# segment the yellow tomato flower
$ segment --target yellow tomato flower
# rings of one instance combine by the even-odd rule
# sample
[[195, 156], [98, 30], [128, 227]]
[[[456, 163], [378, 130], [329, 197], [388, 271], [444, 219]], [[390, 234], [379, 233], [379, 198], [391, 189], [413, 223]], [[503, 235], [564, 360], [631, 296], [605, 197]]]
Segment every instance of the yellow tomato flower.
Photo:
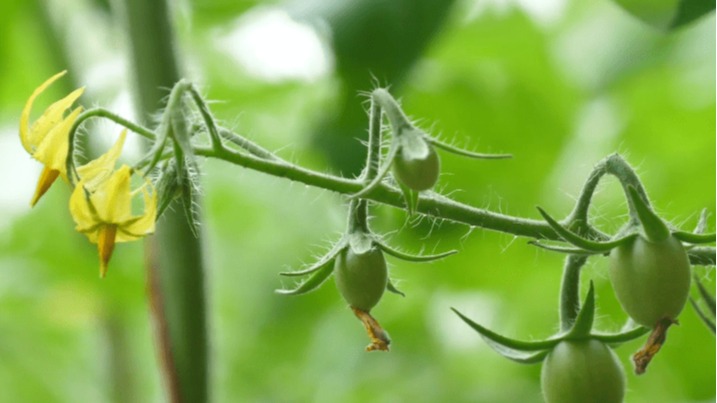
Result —
[[82, 111], [81, 107], [75, 108], [67, 117], [63, 115], [82, 94], [85, 88], [79, 88], [60, 100], [49, 106], [40, 117], [30, 126], [29, 122], [32, 106], [36, 98], [49, 86], [67, 72], [64, 71], [53, 76], [35, 89], [25, 105], [21, 115], [20, 124], [20, 138], [23, 146], [31, 156], [45, 165], [30, 205], [34, 206], [42, 195], [46, 192], [59, 175], [66, 180], [66, 171], [65, 164], [69, 145], [68, 138], [70, 129]]
[[[117, 170], [112, 172], [105, 180], [100, 182], [94, 181], [92, 177], [81, 177], [70, 198], [70, 212], [76, 224], [76, 230], [86, 235], [91, 242], [97, 244], [100, 258], [100, 276], [105, 277], [107, 270], [107, 266], [112, 254], [115, 243], [135, 240], [154, 232], [157, 200], [156, 190], [148, 180], [141, 188], [131, 191], [131, 168], [124, 164]], [[144, 210], [141, 215], [132, 215], [132, 198], [141, 191], [143, 195]]]

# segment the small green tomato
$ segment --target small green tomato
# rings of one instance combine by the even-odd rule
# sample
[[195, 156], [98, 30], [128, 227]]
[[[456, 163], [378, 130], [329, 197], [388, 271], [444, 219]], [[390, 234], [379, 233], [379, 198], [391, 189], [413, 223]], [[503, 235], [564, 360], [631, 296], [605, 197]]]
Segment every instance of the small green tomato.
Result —
[[680, 241], [672, 236], [660, 242], [651, 242], [639, 235], [633, 241], [613, 249], [610, 255], [610, 277], [618, 300], [625, 311], [635, 322], [652, 329], [659, 321], [666, 318], [675, 319], [685, 306], [688, 297], [691, 277], [689, 260], [684, 247]]
[[623, 401], [625, 390], [625, 378], [624, 371], [616, 356], [609, 347], [597, 340], [591, 339], [576, 341], [562, 341], [549, 353], [544, 362], [541, 373], [541, 384], [544, 397], [547, 403], [618, 403]]
[[380, 300], [386, 288], [388, 280], [387, 265], [382, 251], [377, 246], [373, 246], [362, 253], [355, 253], [349, 246], [336, 257], [334, 274], [337, 287], [344, 298], [351, 306], [369, 312]]
[[420, 141], [424, 143], [424, 148], [420, 154], [406, 149], [400, 149], [393, 163], [393, 172], [397, 180], [409, 188], [415, 191], [421, 191], [431, 189], [437, 182], [440, 170], [440, 163], [439, 158], [432, 146], [421, 139]]

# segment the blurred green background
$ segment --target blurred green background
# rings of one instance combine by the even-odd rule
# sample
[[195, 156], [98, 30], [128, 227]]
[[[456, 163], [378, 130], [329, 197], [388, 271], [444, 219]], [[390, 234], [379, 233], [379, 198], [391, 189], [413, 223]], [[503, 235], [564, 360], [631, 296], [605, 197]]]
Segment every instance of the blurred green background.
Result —
[[[291, 160], [311, 168], [352, 175], [360, 168], [367, 122], [363, 92], [384, 84], [403, 99], [404, 110], [434, 134], [477, 151], [513, 153], [510, 161], [472, 161], [445, 154], [439, 189], [461, 201], [518, 216], [537, 218], [536, 204], [557, 215], [566, 214], [593, 164], [611, 152], [622, 152], [638, 171], [660, 214], [682, 228], [693, 229], [702, 207], [711, 211], [710, 229], [714, 230], [715, 184], [715, 20], [714, 13], [672, 33], [658, 33], [607, 0], [380, 1], [376, 0], [271, 2], [216, 0], [189, 0], [173, 3], [178, 45], [186, 75], [203, 86], [222, 122]], [[317, 402], [540, 401], [539, 366], [523, 366], [503, 359], [448, 310], [452, 306], [501, 333], [525, 339], [546, 337], [558, 328], [557, 303], [562, 257], [529, 246], [524, 239], [435, 220], [409, 221], [403, 212], [388, 207], [374, 207], [373, 228], [407, 251], [440, 251], [459, 246], [462, 253], [429, 266], [391, 261], [391, 273], [407, 296], [386, 295], [373, 313], [394, 338], [391, 353], [365, 353], [366, 335], [331, 283], [304, 297], [281, 297], [272, 292], [286, 283], [276, 273], [310, 262], [340, 236], [346, 208], [340, 196], [214, 161], [202, 163], [211, 338], [212, 393], [216, 401]], [[131, 117], [126, 39], [114, 3], [98, 0], [0, 1], [0, 276], [0, 402], [147, 402], [164, 400], [146, 297], [141, 243], [119, 245], [106, 280], [99, 281], [96, 249], [75, 231], [67, 210], [68, 188], [56, 185], [32, 211], [29, 202], [41, 166], [26, 155], [16, 134], [20, 110], [32, 90], [54, 72], [69, 67], [71, 74], [42, 100], [47, 103], [77, 86], [88, 86], [83, 104], [105, 106]], [[643, 343], [642, 339], [616, 349], [628, 372], [627, 402], [678, 402], [715, 401], [715, 339], [688, 306], [646, 375], [634, 377], [628, 357]], [[604, 257], [590, 260], [582, 280], [595, 280], [600, 329], [617, 330], [625, 321], [608, 282]], [[625, 222], [625, 201], [615, 180], [605, 180], [591, 210], [596, 223], [608, 232]], [[110, 124], [92, 125], [88, 150], [104, 148], [120, 130]], [[696, 274], [714, 291], [714, 269], [695, 267]]]

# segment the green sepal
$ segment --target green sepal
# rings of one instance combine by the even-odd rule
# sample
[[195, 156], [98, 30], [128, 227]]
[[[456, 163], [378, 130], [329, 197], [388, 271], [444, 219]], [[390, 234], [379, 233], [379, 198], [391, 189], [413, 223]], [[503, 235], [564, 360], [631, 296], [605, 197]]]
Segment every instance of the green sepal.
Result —
[[595, 339], [602, 342], [614, 347], [621, 344], [638, 338], [646, 334], [652, 330], [645, 327], [639, 326], [623, 332], [617, 333], [606, 334], [600, 333], [594, 333], [590, 335], [590, 338]]
[[290, 290], [282, 289], [275, 290], [276, 293], [283, 295], [300, 295], [305, 294], [314, 290], [323, 284], [333, 272], [335, 265], [326, 263], [322, 266], [309, 277], [295, 288]]
[[165, 112], [169, 114], [170, 130], [172, 139], [178, 144], [186, 158], [192, 161], [194, 153], [191, 142], [191, 132], [187, 124], [186, 116], [189, 116], [189, 113], [185, 111], [186, 108], [183, 101], [180, 99], [177, 105], [173, 105], [172, 109]]
[[695, 282], [697, 285], [700, 295], [712, 313], [714, 317], [716, 313], [716, 305], [715, 307], [716, 302], [714, 297], [709, 293], [700, 280], [695, 277]]
[[[481, 335], [484, 340], [495, 350], [504, 355], [502, 351], [529, 352], [534, 352], [544, 350], [550, 350], [562, 340], [560, 338], [550, 339], [539, 341], [522, 341], [509, 338], [496, 333], [482, 326], [468, 318], [454, 308], [450, 309], [455, 313], [466, 323]], [[500, 345], [500, 351], [495, 347]], [[513, 358], [505, 356], [508, 358]]]
[[333, 265], [336, 257], [338, 256], [347, 245], [345, 241], [342, 240], [336, 244], [327, 254], [322, 257], [315, 263], [305, 269], [294, 271], [284, 272], [280, 272], [279, 275], [291, 277], [294, 277], [306, 275], [322, 269], [327, 264]]
[[690, 296], [689, 300], [693, 308], [698, 316], [709, 329], [714, 333], [716, 332], [715, 326], [715, 322], [707, 316], [694, 299]]
[[488, 340], [485, 340], [488, 345], [495, 351], [504, 357], [518, 363], [525, 364], [533, 364], [542, 362], [551, 350], [543, 350], [535, 352], [523, 352], [514, 350], [506, 349], [505, 347], [495, 344]]
[[177, 165], [177, 190], [182, 202], [183, 211], [189, 227], [195, 238], [199, 238], [199, 229], [200, 221], [197, 215], [197, 202], [199, 181], [197, 175], [196, 161], [194, 161], [194, 157], [188, 158], [178, 141], [173, 141], [175, 156], [174, 160]]
[[471, 152], [451, 145], [426, 135], [426, 140], [430, 143], [436, 147], [448, 152], [458, 155], [476, 159], [509, 159], [513, 157], [511, 154], [488, 154]]
[[386, 287], [387, 291], [397, 294], [403, 297], [405, 297], [405, 293], [404, 293], [397, 288], [396, 287], [393, 283], [389, 277]]
[[413, 216], [417, 209], [419, 196], [419, 193], [402, 184], [400, 181], [396, 181], [399, 187], [402, 192], [406, 206], [409, 218]]
[[175, 198], [179, 196], [178, 187], [179, 182], [177, 165], [173, 158], [164, 164], [160, 169], [159, 177], [154, 185], [158, 195], [157, 217], [161, 217], [162, 214]]
[[625, 243], [632, 240], [638, 234], [630, 234], [612, 241], [602, 242], [594, 241], [586, 239], [564, 227], [549, 215], [542, 208], [537, 207], [540, 213], [549, 225], [566, 241], [582, 249], [592, 251], [599, 253], [604, 253], [608, 252], [612, 249]]
[[430, 152], [430, 148], [431, 146], [427, 140], [428, 136], [422, 131], [413, 127], [411, 130], [403, 130], [396, 133], [395, 140], [399, 145], [400, 153], [408, 159], [414, 159], [421, 160], [426, 158]]
[[378, 246], [385, 252], [390, 255], [405, 261], [418, 262], [428, 262], [438, 260], [450, 256], [459, 252], [456, 250], [452, 250], [438, 254], [432, 255], [415, 255], [404, 253], [392, 248], [385, 244], [377, 241]]
[[692, 233], [681, 231], [676, 231], [672, 233], [674, 237], [681, 241], [693, 244], [714, 243], [716, 240], [716, 233], [701, 234], [697, 233]]
[[590, 281], [589, 289], [585, 300], [581, 308], [576, 317], [572, 327], [564, 338], [568, 339], [583, 339], [589, 337], [594, 321], [595, 303], [593, 282]]
[[376, 176], [358, 192], [354, 194], [349, 196], [350, 199], [360, 198], [369, 193], [377, 187], [378, 187], [383, 179], [387, 174], [397, 154], [398, 150], [398, 142], [394, 139], [392, 143], [383, 165], [379, 169]]
[[670, 236], [670, 230], [662, 219], [658, 217], [643, 198], [634, 187], [629, 185], [626, 192], [630, 201], [633, 206], [638, 219], [642, 226], [646, 239], [652, 242], [662, 242]]
[[540, 242], [536, 240], [528, 241], [528, 244], [550, 251], [568, 254], [577, 255], [592, 255], [604, 253], [605, 252], [600, 252], [582, 249], [580, 248], [573, 248], [554, 245], [547, 244]]
[[354, 254], [361, 255], [369, 252], [371, 249], [375, 247], [377, 243], [373, 235], [362, 231], [354, 231], [348, 235], [348, 246]]

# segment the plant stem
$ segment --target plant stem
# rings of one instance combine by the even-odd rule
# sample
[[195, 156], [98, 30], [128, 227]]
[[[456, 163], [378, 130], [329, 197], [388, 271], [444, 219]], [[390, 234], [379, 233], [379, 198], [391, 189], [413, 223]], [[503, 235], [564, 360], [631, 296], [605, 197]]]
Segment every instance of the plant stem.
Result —
[[381, 144], [381, 131], [382, 111], [380, 106], [376, 100], [372, 96], [369, 116], [369, 138], [367, 158], [366, 169], [366, 175], [365, 179], [366, 183], [370, 183], [375, 178], [378, 173], [380, 164]]
[[[421, 192], [417, 212], [425, 215], [473, 226], [520, 236], [549, 240], [562, 241], [561, 237], [545, 222], [500, 214], [461, 203], [441, 195]], [[216, 151], [212, 148], [198, 147], [194, 150], [197, 156], [212, 157], [271, 175], [285, 178], [320, 188], [352, 196], [363, 189], [363, 182], [330, 175], [310, 170], [284, 161], [268, 160], [228, 150]], [[598, 175], [592, 173], [590, 178], [598, 178], [607, 173], [616, 175], [626, 189], [626, 184], [639, 185], [635, 188], [639, 191], [643, 188], [632, 175], [627, 175], [625, 169], [615, 170], [613, 166], [628, 165], [619, 155], [613, 154], [596, 166], [596, 171], [604, 172]], [[385, 184], [381, 184], [361, 198], [404, 209], [404, 199], [400, 190]], [[715, 247], [710, 247], [692, 248], [689, 254], [692, 264], [715, 264]], [[613, 168], [603, 171], [603, 163], [608, 160], [612, 161]], [[588, 183], [595, 183], [590, 187], [593, 191], [598, 180], [592, 180]], [[593, 234], [601, 234], [596, 230], [591, 230]], [[584, 201], [584, 208], [587, 212], [587, 205]]]
[[[170, 402], [208, 402], [208, 344], [203, 261], [200, 240], [194, 237], [180, 205], [167, 209], [157, 224], [156, 234], [146, 241], [146, 257], [149, 283], [150, 303], [154, 316], [157, 332], [157, 341]], [[124, 0], [125, 20], [130, 39], [132, 64], [134, 69], [136, 107], [141, 121], [146, 125], [151, 121], [150, 117], [159, 109], [167, 92], [180, 78], [178, 65], [174, 50], [173, 35], [166, 2], [162, 0]]]
[[[522, 236], [545, 239], [560, 240], [558, 236], [549, 225], [542, 221], [519, 218], [495, 213], [457, 202], [446, 197], [436, 194], [421, 194], [417, 211], [422, 214], [492, 230], [509, 233]], [[352, 195], [362, 190], [363, 186], [362, 182], [334, 176], [306, 169], [296, 165], [285, 162], [270, 161], [253, 156], [226, 150], [218, 152], [209, 147], [196, 147], [195, 151], [196, 155], [216, 158], [278, 177], [283, 177], [313, 186], [345, 194]], [[404, 209], [404, 199], [399, 189], [382, 184], [367, 194], [363, 198]]]
[[559, 313], [560, 317], [560, 328], [561, 332], [566, 332], [570, 330], [575, 322], [580, 309], [581, 304], [579, 295], [580, 277], [580, 272], [588, 257], [583, 255], [569, 255], [565, 258], [561, 287]]

